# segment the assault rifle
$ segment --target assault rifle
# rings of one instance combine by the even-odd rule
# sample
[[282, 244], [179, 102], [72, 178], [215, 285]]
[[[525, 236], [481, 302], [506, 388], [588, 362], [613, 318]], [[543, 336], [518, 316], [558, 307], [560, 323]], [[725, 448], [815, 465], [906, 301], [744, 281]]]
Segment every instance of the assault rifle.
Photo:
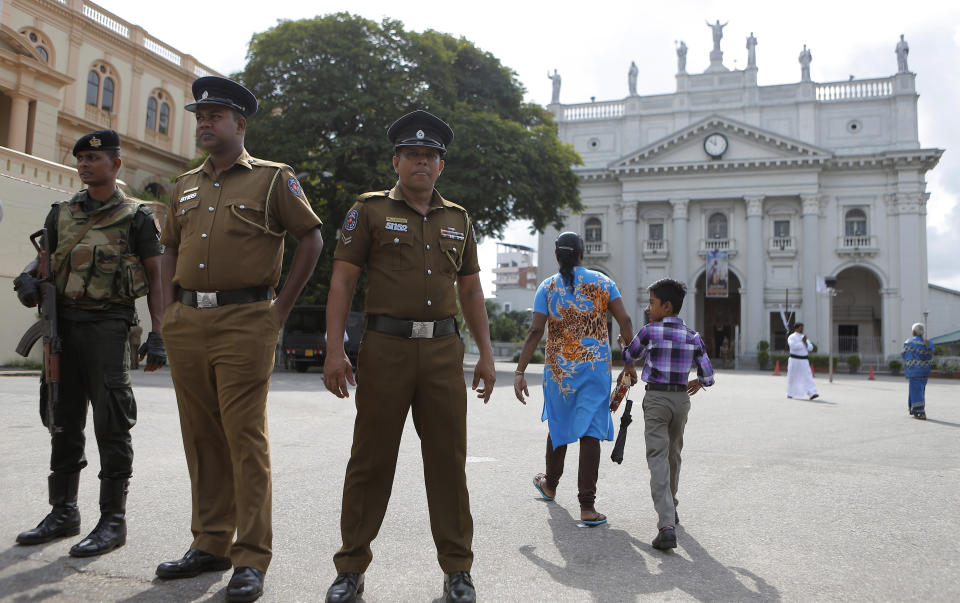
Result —
[[[51, 252], [46, 228], [31, 234], [29, 239], [38, 253], [39, 288], [42, 296], [38, 307], [40, 319], [25, 332], [16, 348], [16, 353], [27, 358], [37, 340], [42, 338], [44, 362], [44, 385], [41, 389], [41, 403], [44, 411], [45, 423], [51, 434], [61, 431], [54, 421], [54, 410], [59, 401], [61, 339], [58, 332], [57, 321], [56, 288], [53, 279], [51, 264]], [[42, 247], [36, 240], [42, 237]]]

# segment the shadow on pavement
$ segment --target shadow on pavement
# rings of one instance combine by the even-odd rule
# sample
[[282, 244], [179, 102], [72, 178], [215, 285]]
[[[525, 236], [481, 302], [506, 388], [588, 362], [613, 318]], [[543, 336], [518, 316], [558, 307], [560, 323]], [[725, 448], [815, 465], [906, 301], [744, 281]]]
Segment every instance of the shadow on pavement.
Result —
[[[527, 545], [520, 547], [521, 554], [548, 573], [553, 580], [568, 587], [588, 592], [594, 602], [627, 599], [646, 594], [669, 593], [676, 588], [701, 601], [730, 600], [780, 600], [780, 592], [760, 577], [745, 569], [724, 566], [715, 559], [680, 525], [677, 530], [679, 547], [691, 558], [656, 550], [649, 543], [638, 540], [625, 531], [607, 525], [591, 529], [577, 528], [574, 518], [558, 504], [551, 503], [549, 523], [557, 549], [563, 558], [563, 565], [558, 565], [537, 555], [533, 546]], [[746, 587], [741, 578], [753, 585], [753, 589]], [[650, 567], [651, 562], [658, 563], [657, 571]]]
[[939, 420], [927, 418], [926, 421], [928, 423], [933, 423], [951, 427], [960, 427], [960, 423], [956, 423]]
[[[65, 596], [64, 590], [56, 585], [63, 580], [83, 571], [86, 566], [96, 559], [88, 558], [83, 559], [64, 556], [51, 563], [37, 560], [30, 560], [27, 555], [42, 549], [44, 545], [24, 547], [15, 545], [0, 554], [0, 571], [22, 562], [41, 563], [39, 567], [24, 571], [19, 571], [7, 577], [0, 579], [0, 591], [4, 600], [14, 599], [18, 601], [36, 601]], [[18, 593], [25, 593], [42, 587], [38, 593], [13, 597]], [[17, 553], [22, 552], [23, 557]]]
[[[197, 600], [209, 594], [210, 587], [222, 580], [224, 574], [220, 572], [210, 572], [191, 578], [171, 580], [165, 580], [158, 578], [153, 578], [150, 588], [130, 597], [118, 600], [118, 603], [153, 603]], [[225, 596], [226, 586], [218, 592], [211, 595], [211, 599], [221, 599]]]

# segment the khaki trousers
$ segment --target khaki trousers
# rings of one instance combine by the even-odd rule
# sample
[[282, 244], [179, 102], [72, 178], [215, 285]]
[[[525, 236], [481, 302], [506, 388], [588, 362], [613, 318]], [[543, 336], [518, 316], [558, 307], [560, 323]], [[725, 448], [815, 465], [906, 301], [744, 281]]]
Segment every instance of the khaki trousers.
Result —
[[645, 394], [642, 406], [644, 415], [646, 455], [650, 476], [650, 489], [655, 509], [658, 515], [658, 528], [674, 525], [678, 501], [676, 497], [679, 481], [684, 430], [690, 408], [690, 397], [685, 391], [675, 392], [648, 390]]
[[163, 334], [178, 402], [184, 448], [192, 486], [192, 548], [216, 555], [230, 556], [235, 567], [248, 566], [266, 572], [272, 556], [272, 536], [271, 475], [266, 410], [266, 399], [273, 367], [280, 321], [270, 301], [197, 309], [174, 301], [164, 314]]
[[473, 558], [472, 545], [473, 526], [465, 473], [466, 447], [466, 391], [462, 366], [464, 346], [456, 334], [432, 339], [411, 339], [367, 331], [360, 346], [358, 366], [357, 411], [351, 455], [346, 471], [341, 514], [342, 546], [333, 558], [338, 573], [364, 573], [373, 557], [370, 545], [379, 532], [391, 493], [401, 437], [408, 410], [412, 410], [413, 422], [420, 439], [431, 528], [440, 566], [445, 573], [470, 570]]

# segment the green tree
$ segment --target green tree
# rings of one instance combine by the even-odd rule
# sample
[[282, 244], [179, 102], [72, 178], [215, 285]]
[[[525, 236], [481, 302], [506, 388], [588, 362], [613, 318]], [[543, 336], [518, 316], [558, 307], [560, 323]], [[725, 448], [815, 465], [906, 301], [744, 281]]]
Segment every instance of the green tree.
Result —
[[[244, 70], [237, 77], [260, 99], [261, 109], [248, 123], [247, 146], [253, 155], [288, 163], [299, 173], [303, 187], [324, 224], [325, 253], [301, 300], [322, 303], [326, 296], [337, 229], [358, 194], [391, 186], [395, 181], [386, 129], [398, 116], [420, 107], [444, 118], [456, 131], [438, 187], [443, 195], [470, 210], [478, 236], [498, 236], [511, 219], [530, 219], [537, 230], [561, 223], [561, 212], [581, 210], [576, 179], [570, 166], [582, 162], [570, 146], [560, 143], [551, 114], [539, 106], [522, 102], [524, 90], [514, 72], [467, 40], [434, 31], [406, 32], [400, 22], [388, 19], [377, 23], [346, 12], [296, 21], [285, 21], [252, 37]], [[355, 306], [361, 303], [362, 294], [355, 297]], [[287, 244], [288, 257], [294, 245]]]

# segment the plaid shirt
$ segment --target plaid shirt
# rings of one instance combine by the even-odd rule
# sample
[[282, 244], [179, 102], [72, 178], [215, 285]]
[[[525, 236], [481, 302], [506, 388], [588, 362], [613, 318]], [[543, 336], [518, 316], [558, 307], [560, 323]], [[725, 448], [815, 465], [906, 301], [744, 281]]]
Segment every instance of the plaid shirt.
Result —
[[649, 323], [642, 328], [622, 353], [625, 362], [637, 362], [647, 358], [642, 370], [641, 380], [652, 383], [687, 385], [690, 367], [696, 363], [699, 383], [706, 387], [714, 384], [714, 372], [703, 342], [699, 334], [686, 326], [679, 317], [666, 317], [660, 321]]

